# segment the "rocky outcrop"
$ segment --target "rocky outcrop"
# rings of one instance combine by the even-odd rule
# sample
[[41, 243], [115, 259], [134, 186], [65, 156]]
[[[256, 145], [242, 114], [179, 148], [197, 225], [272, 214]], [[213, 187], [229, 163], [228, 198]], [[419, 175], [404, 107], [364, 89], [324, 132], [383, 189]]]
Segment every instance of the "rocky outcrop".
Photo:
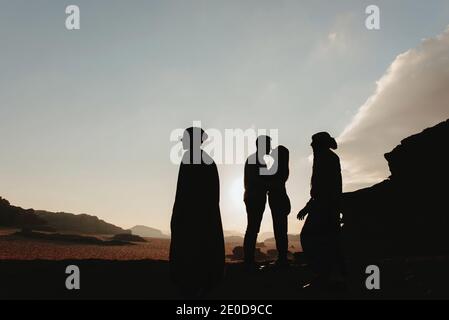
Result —
[[58, 231], [69, 232], [84, 234], [102, 234], [106, 235], [113, 234], [111, 235], [129, 233], [130, 232], [119, 227], [104, 221], [95, 216], [84, 214], [76, 214], [61, 212], [36, 211], [36, 214], [47, 222], [47, 225]]
[[449, 119], [418, 134], [406, 138], [393, 150], [385, 155], [392, 175], [387, 180], [368, 188], [344, 194], [342, 211], [344, 216], [343, 237], [345, 247], [348, 254], [354, 257], [419, 256], [445, 254], [449, 253], [449, 204], [448, 200], [449, 166]]
[[[225, 256], [229, 259], [234, 260], [232, 261], [240, 260], [244, 260], [244, 250], [243, 246], [237, 246], [233, 248], [232, 253], [232, 254]], [[263, 252], [262, 252], [260, 248], [256, 248], [255, 253], [255, 257], [256, 261], [264, 261], [267, 259], [267, 255]]]
[[43, 228], [46, 224], [46, 222], [43, 218], [38, 217], [33, 209], [24, 209], [19, 207], [13, 206], [5, 199], [0, 197], [0, 226], [9, 227], [29, 229]]
[[137, 235], [126, 233], [124, 234], [117, 234], [112, 237], [112, 240], [115, 240], [129, 242], [145, 242], [147, 241], [143, 238]]
[[123, 234], [131, 232], [104, 221], [95, 216], [84, 214], [75, 215], [70, 213], [58, 212], [59, 213], [29, 209], [25, 209], [12, 205], [5, 199], [0, 197], [0, 226], [7, 227], [20, 228], [25, 230], [58, 231], [86, 234]]

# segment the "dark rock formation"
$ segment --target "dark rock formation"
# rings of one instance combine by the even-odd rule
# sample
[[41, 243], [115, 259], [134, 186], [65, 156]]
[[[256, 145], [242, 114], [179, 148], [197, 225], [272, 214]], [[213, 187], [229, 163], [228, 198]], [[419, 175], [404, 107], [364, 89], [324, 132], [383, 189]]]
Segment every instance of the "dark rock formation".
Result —
[[12, 206], [7, 200], [0, 197], [0, 226], [18, 228], [22, 229], [26, 231], [35, 230], [52, 232], [57, 231], [69, 232], [85, 234], [122, 234], [130, 232], [102, 220], [95, 216], [84, 214], [75, 215], [75, 214], [60, 212], [56, 213], [31, 209], [24, 209], [20, 207]]
[[29, 229], [34, 229], [43, 228], [46, 224], [45, 220], [36, 215], [35, 211], [32, 209], [25, 210], [25, 209], [19, 207], [13, 206], [5, 199], [0, 197], [0, 226], [20, 228]]
[[449, 205], [447, 199], [448, 195], [449, 169], [449, 119], [418, 134], [406, 138], [390, 153], [385, 154], [392, 175], [387, 180], [368, 188], [344, 194], [343, 205], [343, 210], [344, 221], [343, 232], [344, 246], [349, 256], [356, 257], [420, 256], [444, 254], [449, 253]]
[[130, 234], [124, 233], [126, 234], [117, 234], [112, 237], [112, 240], [115, 240], [129, 242], [146, 242], [146, 240], [138, 235]]
[[268, 249], [266, 255], [267, 253], [267, 257], [270, 259], [276, 259], [278, 255], [278, 251], [275, 249]]
[[45, 211], [35, 211], [38, 216], [46, 221], [48, 225], [58, 231], [86, 234], [101, 234], [108, 235], [131, 233], [119, 227], [104, 221], [95, 216], [84, 214], [76, 214], [61, 212], [56, 213]]
[[28, 230], [22, 230], [8, 237], [21, 237], [38, 240], [42, 240], [55, 242], [72, 243], [91, 245], [103, 245], [107, 246], [128, 245], [133, 243], [122, 240], [117, 239], [107, 240], [103, 240], [96, 237], [73, 234], [47, 233]]
[[243, 260], [244, 258], [244, 253], [243, 246], [237, 246], [232, 250], [232, 254], [231, 258], [234, 260]]
[[[236, 246], [232, 251], [232, 255], [227, 255], [226, 257], [232, 260], [243, 260], [244, 258], [244, 251], [242, 246]], [[255, 255], [256, 262], [257, 261], [264, 261], [269, 257], [263, 252], [262, 252], [260, 248], [256, 248]]]

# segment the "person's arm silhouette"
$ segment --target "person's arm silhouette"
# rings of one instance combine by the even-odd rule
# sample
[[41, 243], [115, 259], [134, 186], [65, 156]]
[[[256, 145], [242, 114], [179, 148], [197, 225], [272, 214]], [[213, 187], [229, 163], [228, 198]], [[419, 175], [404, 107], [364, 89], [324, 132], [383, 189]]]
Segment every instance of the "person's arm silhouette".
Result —
[[303, 209], [301, 209], [297, 215], [297, 219], [301, 221], [301, 220], [305, 220], [304, 219], [308, 213], [308, 212]]
[[297, 219], [300, 220], [304, 220], [304, 219], [310, 211], [313, 199], [312, 201], [312, 199], [308, 201], [308, 202], [303, 209], [301, 209], [297, 215]]

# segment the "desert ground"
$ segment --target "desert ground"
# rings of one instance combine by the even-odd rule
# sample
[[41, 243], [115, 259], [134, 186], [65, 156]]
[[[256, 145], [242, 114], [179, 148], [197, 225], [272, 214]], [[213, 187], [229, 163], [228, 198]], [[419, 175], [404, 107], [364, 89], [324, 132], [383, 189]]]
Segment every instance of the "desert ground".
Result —
[[[129, 244], [109, 245], [87, 244], [26, 238], [19, 235], [15, 229], [1, 229], [0, 234], [0, 299], [185, 299], [170, 283], [168, 257], [169, 240], [147, 238], [146, 242]], [[261, 270], [249, 274], [239, 260], [227, 258], [225, 277], [220, 286], [202, 298], [207, 299], [351, 299], [398, 299], [409, 298], [430, 299], [449, 298], [447, 287], [449, 283], [449, 257], [394, 258], [375, 261], [348, 261], [348, 287], [342, 291], [318, 291], [303, 289], [302, 285], [311, 280], [312, 274], [304, 260], [297, 253], [289, 268], [281, 269], [272, 266], [273, 259], [260, 260]], [[377, 264], [382, 272], [381, 281], [381, 290], [367, 290], [365, 286], [366, 275], [365, 268], [371, 264]], [[79, 266], [81, 277], [81, 290], [67, 290], [65, 286], [66, 268], [69, 264]], [[260, 246], [261, 252], [267, 252], [275, 244], [268, 241], [266, 246]], [[226, 247], [227, 254], [231, 255], [236, 244], [228, 243]]]
[[[15, 234], [20, 230], [4, 228], [0, 230], [0, 260], [84, 260], [88, 259], [107, 260], [168, 260], [170, 239], [145, 238], [146, 242], [136, 242], [119, 245], [105, 245], [87, 244], [70, 241], [53, 241], [38, 239], [32, 239]], [[267, 241], [258, 245], [261, 252], [265, 253], [269, 250], [275, 249], [275, 242]], [[232, 250], [237, 246], [241, 246], [242, 242], [226, 242], [225, 247], [227, 257], [232, 254]], [[296, 252], [300, 250], [299, 245], [290, 244], [290, 252]], [[95, 235], [95, 237], [104, 240], [110, 239], [110, 236], [102, 235]], [[236, 261], [228, 257], [226, 261], [231, 262]]]
[[[104, 245], [86, 244], [64, 241], [53, 241], [30, 239], [16, 235], [17, 229], [4, 229], [0, 231], [0, 260], [68, 260], [66, 259], [79, 260], [93, 259], [102, 260], [143, 260], [147, 259], [156, 260], [167, 260], [170, 240], [166, 239], [154, 239], [146, 238], [147, 242], [137, 243], [132, 243], [124, 245], [112, 245], [108, 246]], [[99, 239], [104, 239], [108, 236], [96, 235]]]

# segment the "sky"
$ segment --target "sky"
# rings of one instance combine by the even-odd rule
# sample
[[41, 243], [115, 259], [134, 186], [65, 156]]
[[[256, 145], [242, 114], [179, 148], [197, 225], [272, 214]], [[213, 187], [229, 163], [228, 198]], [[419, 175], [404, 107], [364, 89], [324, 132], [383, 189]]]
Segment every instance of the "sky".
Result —
[[[170, 151], [175, 144], [169, 138], [174, 129], [190, 127], [194, 121], [200, 121], [205, 129], [278, 129], [278, 141], [290, 149], [290, 177], [286, 187], [293, 205], [289, 220], [289, 233], [299, 233], [301, 225], [295, 218], [296, 214], [308, 200], [311, 165], [310, 136], [324, 129], [339, 139], [345, 191], [369, 186], [388, 177], [388, 168], [383, 156], [408, 135], [449, 118], [449, 33], [449, 4], [448, 0], [418, 1], [267, 1], [263, 0], [197, 1], [120, 1], [0, 0], [0, 195], [16, 205], [28, 208], [91, 214], [125, 228], [140, 224], [168, 231], [179, 165], [170, 162]], [[221, 185], [221, 208], [224, 230], [243, 232], [247, 223], [243, 200], [243, 164], [218, 165]], [[81, 29], [69, 31], [65, 28], [66, 6], [74, 4], [80, 7]], [[380, 7], [380, 30], [367, 30], [365, 8], [372, 3]], [[261, 232], [272, 231], [270, 212], [266, 210]]]

